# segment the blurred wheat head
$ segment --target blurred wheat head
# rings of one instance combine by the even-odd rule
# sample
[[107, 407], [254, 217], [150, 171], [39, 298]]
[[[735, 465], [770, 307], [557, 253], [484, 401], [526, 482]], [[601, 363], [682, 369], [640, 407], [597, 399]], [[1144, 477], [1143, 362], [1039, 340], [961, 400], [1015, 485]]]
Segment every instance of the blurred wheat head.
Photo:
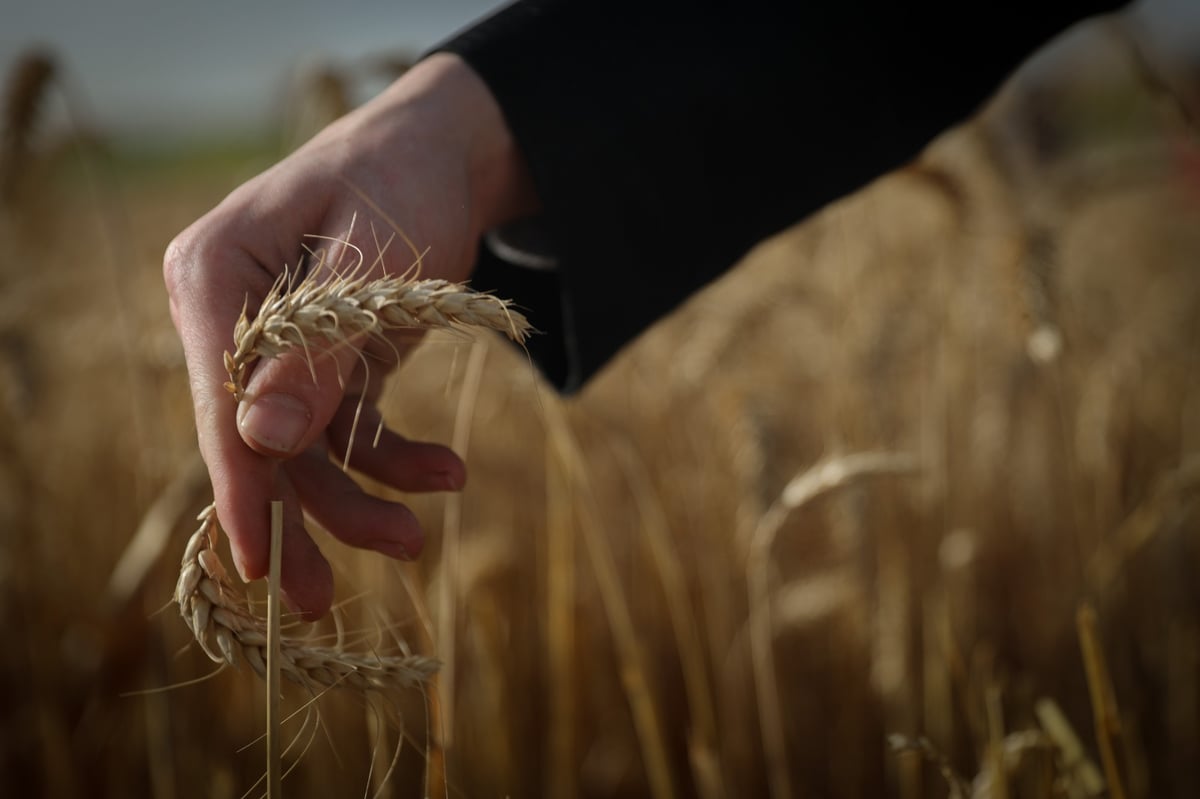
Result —
[[8, 77], [0, 121], [0, 204], [9, 205], [15, 201], [30, 158], [30, 150], [43, 101], [58, 71], [54, 58], [47, 51], [31, 50], [19, 58]]

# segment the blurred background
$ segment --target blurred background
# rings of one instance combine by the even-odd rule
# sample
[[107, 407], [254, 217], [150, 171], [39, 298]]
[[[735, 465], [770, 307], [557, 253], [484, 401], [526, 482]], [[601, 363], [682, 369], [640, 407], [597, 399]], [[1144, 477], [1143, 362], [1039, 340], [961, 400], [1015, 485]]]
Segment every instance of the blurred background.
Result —
[[[1149, 0], [1117, 22], [1087, 22], [1032, 59], [976, 118], [941, 136], [916, 162], [775, 237], [628, 349], [575, 399], [558, 399], [520, 353], [497, 341], [433, 336], [404, 371], [405, 390], [385, 392], [388, 420], [408, 435], [455, 443], [473, 475], [463, 496], [410, 498], [431, 538], [419, 564], [398, 565], [320, 541], [335, 563], [343, 624], [367, 642], [439, 656], [444, 670], [426, 690], [366, 696], [338, 690], [314, 698], [289, 687], [289, 796], [481, 796], [1194, 797], [1200, 794], [1200, 135], [1200, 5], [1188, 0]], [[183, 3], [0, 2], [3, 135], [0, 148], [0, 516], [0, 794], [18, 796], [242, 797], [262, 794], [264, 689], [250, 671], [215, 673], [170, 604], [182, 548], [210, 494], [197, 454], [182, 354], [168, 317], [160, 270], [166, 242], [236, 187], [403, 71], [416, 55], [489, 9], [487, 2]]]
[[250, 4], [223, 0], [204, 6], [125, 0], [96, 4], [70, 0], [18, 3], [4, 2], [5, 27], [0, 33], [0, 64], [8, 66], [32, 45], [40, 44], [57, 54], [71, 73], [69, 81], [84, 93], [92, 122], [109, 135], [152, 143], [164, 140], [196, 140], [218, 135], [263, 136], [276, 133], [286, 91], [303, 72], [328, 64], [416, 56], [502, 3], [493, 0], [400, 1], [366, 0], [342, 7], [326, 3], [269, 0]]

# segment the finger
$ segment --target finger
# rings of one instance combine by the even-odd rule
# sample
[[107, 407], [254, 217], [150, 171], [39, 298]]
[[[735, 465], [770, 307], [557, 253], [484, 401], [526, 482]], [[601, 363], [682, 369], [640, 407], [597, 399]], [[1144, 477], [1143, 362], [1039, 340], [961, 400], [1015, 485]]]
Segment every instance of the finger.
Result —
[[208, 446], [201, 449], [209, 469], [218, 517], [229, 538], [234, 566], [244, 581], [251, 581], [266, 576], [269, 563], [269, 524], [264, 521], [272, 499], [279, 499], [274, 488], [278, 465], [248, 450], [235, 435], [221, 439], [210, 438]]
[[[281, 557], [281, 595], [289, 609], [302, 615], [305, 620], [316, 620], [327, 613], [332, 603], [333, 593], [333, 577], [331, 567], [305, 528], [301, 503], [285, 470], [279, 470], [275, 484], [277, 497], [284, 502], [283, 533]], [[266, 524], [269, 531], [269, 505]]]
[[[248, 446], [263, 454], [276, 457], [290, 457], [311, 447], [321, 436], [347, 389], [365, 379], [364, 356], [359, 349], [360, 341], [329, 342], [314, 339], [305, 346], [277, 358], [256, 363], [237, 413], [239, 429]], [[371, 246], [381, 255], [387, 244], [380, 241], [373, 227], [350, 214], [322, 221], [322, 229], [341, 232], [309, 238], [308, 247], [315, 253], [305, 280], [319, 282], [350, 274], [363, 275], [381, 267], [367, 255]], [[397, 348], [391, 345], [382, 360], [384, 372], [393, 367], [402, 355]], [[382, 343], [367, 341], [371, 354], [378, 355]]]
[[338, 539], [352, 546], [376, 551], [393, 558], [409, 560], [416, 557], [423, 547], [424, 535], [416, 518], [406, 506], [366, 494], [351, 478], [339, 469], [316, 447], [284, 463], [284, 467], [305, 508], [312, 517]]
[[348, 398], [335, 414], [328, 429], [330, 445], [338, 456], [344, 458], [348, 447], [350, 452], [349, 465], [374, 479], [399, 490], [417, 492], [461, 490], [466, 483], [466, 467], [462, 460], [449, 448], [439, 444], [411, 441], [384, 427], [378, 409], [370, 405], [358, 405]]
[[[255, 579], [266, 572], [268, 551], [267, 538], [260, 520], [273, 491], [274, 468], [271, 461], [248, 449], [238, 435], [235, 420], [236, 404], [223, 386], [227, 378], [223, 365], [223, 352], [230, 346], [232, 330], [247, 295], [265, 292], [273, 279], [243, 252], [236, 250], [218, 251], [175, 245], [167, 253], [165, 264], [172, 314], [183, 344], [194, 406], [199, 447], [211, 477], [219, 519], [230, 538], [234, 564], [244, 579]], [[215, 261], [224, 265], [220, 270], [211, 267]]]
[[287, 199], [308, 194], [254, 188], [261, 180], [248, 183], [173, 240], [164, 255], [164, 276], [172, 318], [183, 344], [195, 412], [199, 447], [210, 472], [219, 519], [230, 539], [235, 566], [244, 579], [256, 579], [267, 572], [268, 538], [262, 515], [274, 493], [275, 467], [271, 460], [245, 446], [236, 428], [236, 404], [224, 387], [226, 380], [223, 353], [233, 349], [232, 332], [243, 307], [255, 308], [275, 281], [275, 275], [297, 246], [294, 239], [286, 250], [282, 243], [290, 231], [324, 214], [324, 209], [314, 205], [295, 207], [282, 214]]
[[342, 400], [347, 379], [361, 355], [353, 344], [314, 341], [304, 350], [291, 350], [278, 357], [256, 363], [237, 411], [237, 428], [247, 446], [262, 454], [274, 457], [290, 457], [306, 450], [319, 439]]
[[[243, 579], [248, 581], [266, 577], [269, 568], [270, 524], [270, 509], [273, 499], [284, 502], [284, 520], [281, 571], [281, 587], [290, 607], [310, 620], [322, 616], [329, 609], [333, 592], [332, 572], [327, 562], [303, 526], [303, 513], [295, 489], [279, 467], [279, 462], [271, 462], [254, 455], [243, 447], [241, 452], [250, 454], [247, 464], [241, 466], [238, 480], [225, 479], [218, 470], [213, 480], [219, 518], [229, 537], [234, 563]], [[239, 466], [237, 457], [224, 459], [219, 463]], [[263, 463], [268, 467], [260, 472]], [[258, 490], [264, 484], [267, 490]]]

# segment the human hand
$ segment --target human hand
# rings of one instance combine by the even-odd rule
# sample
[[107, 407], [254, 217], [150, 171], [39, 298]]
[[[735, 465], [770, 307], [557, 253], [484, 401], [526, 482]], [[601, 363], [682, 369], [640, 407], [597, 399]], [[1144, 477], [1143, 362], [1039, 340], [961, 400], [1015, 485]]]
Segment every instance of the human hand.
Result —
[[[164, 274], [173, 320], [184, 344], [201, 451], [212, 481], [218, 516], [230, 539], [234, 563], [244, 580], [262, 578], [268, 566], [270, 500], [281, 499], [285, 503], [281, 584], [287, 603], [310, 618], [322, 616], [331, 605], [332, 570], [304, 528], [302, 508], [341, 541], [403, 559], [419, 554], [424, 535], [407, 507], [368, 495], [328, 457], [352, 447], [355, 468], [385, 484], [406, 491], [460, 490], [466, 480], [464, 463], [445, 446], [409, 441], [388, 430], [371, 446], [381, 418], [374, 405], [384, 373], [397, 365], [413, 338], [331, 349], [310, 360], [297, 353], [256, 363], [239, 404], [226, 392], [224, 358], [236, 321], [245, 305], [253, 313], [286, 264], [295, 268], [313, 235], [326, 251], [317, 279], [334, 264], [352, 265], [356, 245], [370, 264], [379, 244], [363, 218], [370, 202], [403, 225], [409, 239], [428, 251], [421, 260], [420, 276], [461, 282], [469, 276], [481, 232], [535, 209], [536, 199], [521, 159], [495, 102], [477, 76], [455, 55], [437, 54], [417, 65], [377, 98], [328, 127], [291, 156], [240, 187], [171, 242], [164, 258]], [[366, 381], [364, 352], [375, 366]]]

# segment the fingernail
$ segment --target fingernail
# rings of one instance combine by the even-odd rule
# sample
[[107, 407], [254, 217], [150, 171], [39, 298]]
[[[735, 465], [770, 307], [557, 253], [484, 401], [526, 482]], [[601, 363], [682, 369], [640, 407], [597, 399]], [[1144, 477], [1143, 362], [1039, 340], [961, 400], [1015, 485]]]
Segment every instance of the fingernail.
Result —
[[376, 539], [370, 542], [370, 548], [378, 552], [394, 559], [403, 560], [411, 560], [412, 556], [406, 547], [400, 541], [389, 539]]
[[247, 576], [247, 570], [242, 560], [235, 550], [231, 552], [234, 568], [244, 584], [250, 582]]
[[433, 481], [438, 488], [447, 491], [458, 491], [462, 490], [464, 482], [462, 474], [453, 472], [442, 472], [433, 475]]
[[311, 415], [307, 406], [293, 396], [285, 394], [268, 394], [254, 398], [248, 406], [243, 402], [240, 415], [239, 427], [246, 436], [264, 448], [282, 454], [291, 454], [297, 449], [311, 422]]

